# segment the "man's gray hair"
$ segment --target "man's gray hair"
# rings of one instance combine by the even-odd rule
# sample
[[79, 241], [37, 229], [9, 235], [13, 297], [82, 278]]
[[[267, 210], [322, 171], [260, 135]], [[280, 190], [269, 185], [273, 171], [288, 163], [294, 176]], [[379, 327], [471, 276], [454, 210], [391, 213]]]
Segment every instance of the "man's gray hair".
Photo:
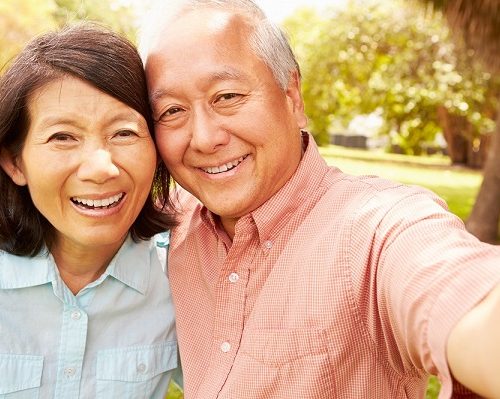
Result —
[[[185, 12], [203, 7], [219, 9], [233, 12], [246, 18], [253, 29], [248, 39], [250, 46], [257, 56], [269, 67], [280, 87], [285, 91], [288, 86], [291, 74], [296, 70], [300, 77], [300, 69], [287, 37], [280, 27], [268, 19], [263, 10], [251, 0], [158, 0], [153, 5], [150, 11], [142, 23], [139, 32], [139, 51], [144, 64], [154, 42], [158, 38], [162, 29], [171, 21]], [[166, 41], [172, 38], [165, 38]]]

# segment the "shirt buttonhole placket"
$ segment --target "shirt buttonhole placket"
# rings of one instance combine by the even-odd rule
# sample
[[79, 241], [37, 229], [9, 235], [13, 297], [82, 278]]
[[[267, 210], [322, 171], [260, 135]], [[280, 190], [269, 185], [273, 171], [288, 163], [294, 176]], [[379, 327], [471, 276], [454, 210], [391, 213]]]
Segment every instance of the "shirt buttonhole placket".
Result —
[[273, 241], [269, 240], [265, 240], [263, 244], [263, 250], [265, 254], [269, 253], [269, 252], [273, 247]]

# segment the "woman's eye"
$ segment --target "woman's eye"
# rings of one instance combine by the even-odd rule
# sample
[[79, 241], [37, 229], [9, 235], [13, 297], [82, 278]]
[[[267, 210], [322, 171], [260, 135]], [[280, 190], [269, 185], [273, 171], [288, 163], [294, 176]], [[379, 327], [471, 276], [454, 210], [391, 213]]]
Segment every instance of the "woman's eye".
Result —
[[57, 133], [50, 136], [48, 141], [61, 142], [66, 142], [73, 141], [75, 140], [73, 136], [67, 133]]
[[131, 130], [119, 130], [115, 135], [115, 136], [125, 138], [135, 136], [137, 135], [136, 132], [135, 132]]

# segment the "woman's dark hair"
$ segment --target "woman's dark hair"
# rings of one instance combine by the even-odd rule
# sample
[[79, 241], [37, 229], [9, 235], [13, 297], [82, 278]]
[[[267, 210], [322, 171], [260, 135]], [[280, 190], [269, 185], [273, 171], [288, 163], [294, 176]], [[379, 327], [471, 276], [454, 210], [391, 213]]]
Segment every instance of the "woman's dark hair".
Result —
[[[44, 34], [30, 41], [18, 56], [0, 80], [0, 147], [14, 157], [21, 153], [30, 124], [28, 101], [30, 94], [37, 89], [54, 80], [66, 76], [76, 77], [85, 81], [137, 111], [144, 117], [154, 141], [152, 116], [148, 99], [146, 81], [141, 60], [135, 48], [128, 40], [109, 30], [93, 23], [81, 23], [57, 31]], [[27, 186], [17, 186], [4, 171], [0, 169], [0, 249], [16, 255], [25, 256], [33, 256], [39, 253], [45, 244], [50, 248], [55, 239], [55, 229], [42, 215], [33, 204]], [[157, 233], [168, 229], [174, 225], [173, 207], [170, 206], [168, 189], [170, 174], [161, 160], [156, 171], [151, 192], [145, 204], [130, 230], [132, 238], [136, 241], [148, 239]]]

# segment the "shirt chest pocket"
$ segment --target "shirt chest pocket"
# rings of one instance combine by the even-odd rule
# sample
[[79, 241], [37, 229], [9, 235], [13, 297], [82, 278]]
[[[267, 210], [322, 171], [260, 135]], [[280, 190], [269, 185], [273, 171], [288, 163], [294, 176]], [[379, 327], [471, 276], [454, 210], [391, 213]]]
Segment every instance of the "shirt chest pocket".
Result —
[[284, 398], [292, 397], [301, 398], [329, 399], [334, 397], [334, 389], [335, 383], [329, 358], [326, 334], [326, 330], [302, 329], [288, 330], [249, 330], [245, 332], [234, 364], [227, 382], [220, 397], [225, 399], [238, 397], [238, 392], [244, 392], [248, 387], [252, 387], [255, 397]]
[[153, 345], [125, 348], [105, 350], [98, 352], [96, 370], [96, 399], [123, 398], [148, 398], [155, 397], [154, 393], [159, 389], [166, 388], [168, 381], [164, 374], [177, 367], [177, 342], [167, 342]]
[[0, 399], [37, 399], [39, 396], [43, 366], [43, 356], [8, 354], [0, 354]]

